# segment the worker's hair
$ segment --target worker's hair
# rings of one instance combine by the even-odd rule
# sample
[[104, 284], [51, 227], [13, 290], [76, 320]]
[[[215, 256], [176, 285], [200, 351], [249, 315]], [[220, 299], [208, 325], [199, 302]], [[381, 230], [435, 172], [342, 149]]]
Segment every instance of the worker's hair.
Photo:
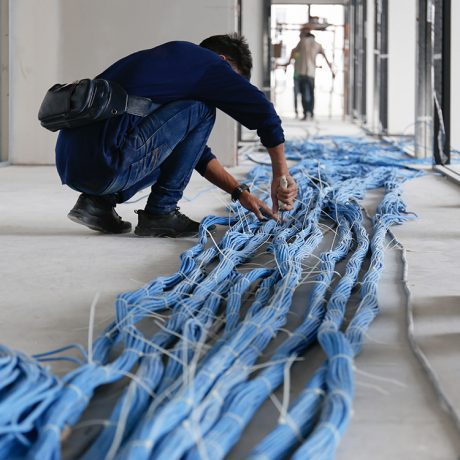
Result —
[[235, 34], [217, 35], [209, 37], [201, 42], [200, 46], [208, 49], [225, 56], [239, 71], [245, 78], [250, 79], [252, 67], [252, 57], [246, 40], [244, 37], [234, 33]]

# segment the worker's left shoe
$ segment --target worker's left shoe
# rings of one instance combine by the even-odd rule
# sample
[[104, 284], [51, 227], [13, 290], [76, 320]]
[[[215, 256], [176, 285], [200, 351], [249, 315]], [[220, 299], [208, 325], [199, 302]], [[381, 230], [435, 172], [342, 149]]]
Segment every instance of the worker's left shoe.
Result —
[[132, 227], [130, 222], [124, 221], [121, 218], [115, 211], [113, 203], [103, 197], [81, 194], [72, 210], [68, 214], [68, 218], [74, 222], [84, 225], [95, 231], [111, 234], [118, 234], [130, 232]]
[[180, 212], [178, 207], [175, 210], [167, 214], [156, 215], [152, 214], [147, 211], [139, 210], [135, 211], [138, 216], [138, 224], [134, 231], [135, 235], [146, 237], [170, 237], [174, 238], [178, 237], [197, 236], [199, 229], [199, 223], [189, 218]]

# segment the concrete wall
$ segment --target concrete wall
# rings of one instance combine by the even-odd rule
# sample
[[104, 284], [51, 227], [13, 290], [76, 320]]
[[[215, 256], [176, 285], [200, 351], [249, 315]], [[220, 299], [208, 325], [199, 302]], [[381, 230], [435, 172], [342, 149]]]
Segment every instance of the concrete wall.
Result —
[[452, 33], [451, 40], [451, 145], [452, 149], [460, 150], [460, 109], [460, 86], [458, 83], [460, 80], [460, 28], [456, 26], [460, 20], [460, 1], [453, 1], [451, 5], [452, 10], [451, 11], [451, 29]]
[[[210, 35], [236, 31], [237, 21], [236, 0], [167, 0], [47, 0], [14, 0], [11, 4], [10, 18], [11, 30], [10, 55], [11, 77], [10, 88], [11, 100], [10, 159], [11, 163], [45, 164], [54, 163], [54, 147], [56, 135], [45, 131], [37, 123], [36, 116], [40, 102], [47, 88], [57, 81], [69, 81], [97, 74], [117, 59], [129, 53], [175, 39], [198, 42]], [[216, 155], [227, 165], [234, 164], [236, 157], [236, 122], [220, 112], [210, 143]]]
[[389, 0], [389, 6], [388, 81], [388, 133], [393, 134], [413, 134], [415, 117], [415, 85], [416, 45], [416, 0]]

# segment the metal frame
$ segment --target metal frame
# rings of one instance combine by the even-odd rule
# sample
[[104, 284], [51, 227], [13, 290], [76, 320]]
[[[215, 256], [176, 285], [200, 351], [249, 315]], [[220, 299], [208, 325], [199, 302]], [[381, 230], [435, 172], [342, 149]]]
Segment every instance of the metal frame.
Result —
[[352, 112], [351, 108], [352, 106], [351, 100], [352, 90], [351, 80], [352, 65], [351, 65], [353, 57], [352, 58], [351, 42], [352, 38], [350, 21], [352, 16], [351, 13], [352, 8], [350, 5], [348, 8], [344, 8], [344, 46], [343, 50], [344, 66], [343, 72], [344, 84], [344, 116], [350, 116]]
[[[237, 0], [236, 3], [236, 13], [237, 27], [237, 31], [240, 36], [242, 35], [242, 0]], [[238, 143], [242, 141], [242, 127], [240, 123], [237, 123], [237, 141]], [[238, 163], [238, 155], [237, 157], [237, 165]]]
[[351, 0], [272, 0], [272, 4], [274, 5], [283, 4], [287, 4], [292, 5], [290, 4], [307, 5], [313, 4], [316, 5], [348, 5]]
[[360, 8], [361, 28], [362, 26], [361, 35], [361, 78], [361, 113], [363, 122], [367, 124], [367, 52], [366, 54], [367, 46], [367, 29], [366, 25], [367, 21], [367, 0], [361, 0]]
[[356, 50], [355, 43], [356, 36], [355, 17], [355, 0], [352, 0], [346, 10], [346, 14], [345, 21], [348, 25], [347, 29], [349, 37], [345, 36], [345, 43], [348, 43], [348, 71], [346, 83], [346, 86], [348, 90], [347, 105], [347, 114], [353, 119], [354, 115], [355, 97], [355, 54]]
[[349, 112], [353, 118], [365, 123], [367, 114], [366, 95], [366, 49], [367, 43], [365, 25], [367, 9], [366, 4], [366, 0], [352, 0], [349, 6], [349, 11], [350, 31], [353, 31], [350, 35], [350, 78], [349, 87], [351, 96], [349, 99]]
[[418, 0], [417, 53], [416, 123], [416, 156], [421, 157], [433, 157], [433, 163], [440, 167], [450, 164], [450, 127], [451, 96], [450, 91], [451, 43], [451, 0]]
[[272, 0], [264, 0], [263, 11], [263, 24], [265, 24], [265, 28], [263, 32], [263, 85], [262, 90], [270, 101], [271, 98], [271, 69], [272, 65], [271, 60], [272, 60], [271, 41], [271, 14]]
[[433, 82], [434, 116], [433, 122], [434, 135], [433, 156], [435, 165], [446, 165], [450, 164], [450, 73], [451, 62], [450, 61], [451, 37], [451, 0], [433, 0], [434, 13], [432, 33], [433, 65]]
[[416, 68], [416, 114], [415, 137], [415, 155], [419, 158], [429, 157], [433, 155], [433, 113], [432, 80], [432, 9], [431, 0], [418, 0], [417, 5], [417, 35]]
[[388, 129], [388, 0], [375, 0], [375, 24], [374, 31], [375, 35], [374, 42], [374, 72], [375, 82], [374, 93], [375, 119], [378, 120], [378, 130], [381, 135], [386, 134]]

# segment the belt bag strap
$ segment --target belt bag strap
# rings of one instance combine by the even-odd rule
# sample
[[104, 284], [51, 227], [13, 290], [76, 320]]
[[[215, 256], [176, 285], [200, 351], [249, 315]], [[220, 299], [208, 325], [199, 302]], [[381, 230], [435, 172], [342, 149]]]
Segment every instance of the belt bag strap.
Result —
[[161, 105], [155, 103], [149, 99], [144, 97], [128, 95], [127, 104], [125, 111], [130, 114], [138, 116], [144, 117], [148, 115], [159, 107]]

